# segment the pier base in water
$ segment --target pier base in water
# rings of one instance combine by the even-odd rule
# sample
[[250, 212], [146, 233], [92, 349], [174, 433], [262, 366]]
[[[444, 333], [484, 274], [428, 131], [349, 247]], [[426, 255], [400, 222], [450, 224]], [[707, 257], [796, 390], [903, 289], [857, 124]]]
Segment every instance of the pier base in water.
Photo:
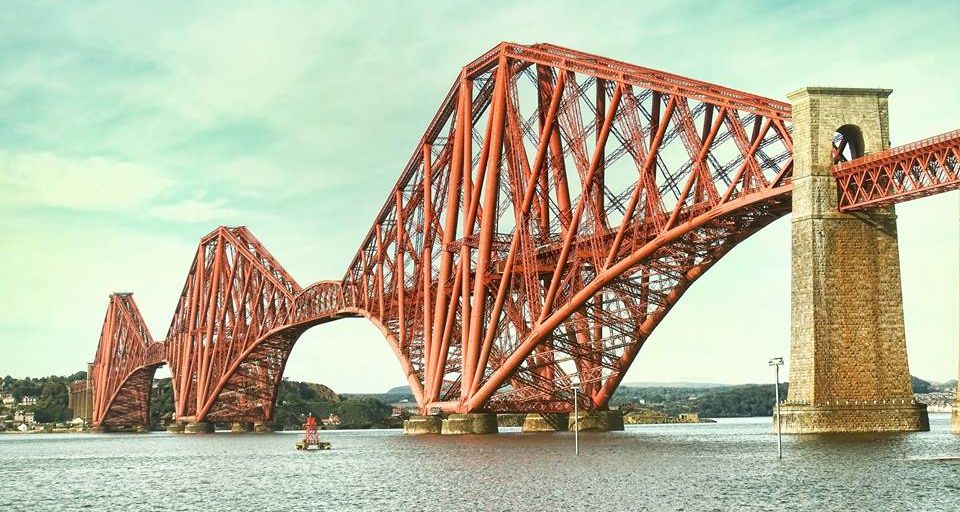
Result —
[[184, 427], [183, 432], [189, 434], [204, 433], [213, 433], [215, 429], [213, 423], [207, 422], [188, 422]]
[[92, 427], [89, 432], [98, 433], [142, 433], [149, 432], [149, 427], [145, 425], [128, 425], [118, 426], [105, 425], [97, 427]]
[[623, 415], [620, 411], [600, 410], [595, 411], [579, 411], [578, 415], [570, 414], [568, 422], [568, 430], [591, 431], [601, 432], [616, 431], [624, 431]]
[[565, 431], [568, 429], [569, 415], [561, 413], [557, 414], [543, 413], [529, 413], [525, 415], [522, 427], [522, 432], [550, 432]]
[[268, 422], [255, 422], [253, 425], [253, 431], [257, 433], [271, 433], [283, 430], [281, 425], [274, 422], [270, 421]]
[[441, 434], [446, 435], [479, 434], [493, 434], [498, 433], [497, 415], [490, 413], [468, 413], [466, 414], [452, 414], [442, 421], [441, 430]]
[[952, 410], [952, 431], [957, 434], [960, 434], [960, 399], [959, 399], [953, 403]]
[[231, 432], [236, 433], [243, 433], [252, 432], [254, 428], [253, 422], [233, 422], [231, 425]]
[[403, 431], [405, 435], [441, 434], [443, 420], [438, 416], [413, 415], [403, 422]]
[[166, 430], [167, 432], [176, 433], [183, 433], [185, 425], [184, 423], [175, 422], [167, 425]]
[[[788, 403], [781, 406], [782, 424], [783, 434], [833, 433], [874, 432], [904, 432], [929, 431], [929, 424], [926, 405], [915, 403], [894, 404], [890, 403], [848, 403], [827, 405], [793, 404]], [[777, 429], [777, 415], [774, 411], [773, 420], [773, 430]]]

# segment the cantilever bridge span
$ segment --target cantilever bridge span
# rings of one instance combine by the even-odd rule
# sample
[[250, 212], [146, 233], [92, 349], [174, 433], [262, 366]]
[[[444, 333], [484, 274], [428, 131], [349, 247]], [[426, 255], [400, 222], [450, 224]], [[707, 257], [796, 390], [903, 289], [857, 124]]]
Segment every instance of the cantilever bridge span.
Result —
[[[794, 146], [790, 104], [549, 44], [525, 45], [502, 43], [463, 68], [416, 147], [342, 278], [301, 287], [245, 227], [219, 227], [201, 240], [165, 340], [154, 341], [129, 294], [111, 295], [94, 367], [94, 424], [100, 426], [146, 424], [153, 371], [164, 363], [171, 367], [177, 419], [186, 422], [270, 421], [287, 357], [301, 333], [315, 325], [345, 317], [366, 317], [380, 329], [398, 359], [421, 409], [454, 412], [565, 412], [571, 410], [575, 388], [585, 409], [603, 409], [648, 336], [693, 282], [736, 245], [791, 210]], [[865, 156], [857, 132], [839, 130], [831, 159], [840, 211], [855, 212], [957, 188], [960, 132]]]

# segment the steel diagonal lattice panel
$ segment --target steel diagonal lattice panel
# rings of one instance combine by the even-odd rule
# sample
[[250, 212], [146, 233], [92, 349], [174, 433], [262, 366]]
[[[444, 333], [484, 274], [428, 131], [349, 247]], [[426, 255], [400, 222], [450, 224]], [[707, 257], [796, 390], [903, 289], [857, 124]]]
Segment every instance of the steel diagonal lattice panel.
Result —
[[249, 410], [259, 398], [257, 394], [235, 393], [220, 397], [220, 390], [237, 365], [261, 337], [287, 323], [300, 287], [246, 229], [220, 227], [201, 241], [167, 336], [168, 354], [176, 395], [175, 407], [178, 418], [191, 417], [203, 420], [215, 402], [232, 410]]
[[408, 364], [420, 406], [452, 410], [567, 410], [572, 385], [580, 384], [587, 407], [603, 407], [649, 333], [690, 284], [737, 243], [789, 210], [791, 155], [788, 105], [772, 100], [549, 45], [522, 46], [504, 43], [464, 68], [417, 147], [343, 280], [346, 305], [380, 321]]
[[312, 326], [341, 318], [356, 315], [343, 311], [342, 293], [339, 281], [321, 281], [303, 290], [294, 298], [293, 307], [289, 310], [286, 319], [270, 331], [249, 341], [232, 361], [210, 395], [209, 406], [201, 411], [200, 417], [207, 421], [266, 421], [272, 419], [277, 390], [287, 361], [293, 346], [302, 334]]
[[960, 188], [960, 129], [945, 134], [870, 155], [834, 166], [833, 173], [838, 180], [839, 194], [839, 207], [841, 211], [852, 211], [885, 206]]
[[149, 421], [149, 401], [153, 372], [164, 360], [164, 344], [154, 342], [130, 293], [111, 294], [91, 375], [94, 386], [92, 424], [97, 427], [114, 426], [147, 425]]
[[603, 407], [651, 331], [692, 282], [737, 243], [789, 210], [791, 157], [787, 104], [666, 73], [548, 45], [524, 46], [504, 43], [462, 68], [341, 281], [317, 283], [303, 291], [246, 229], [220, 227], [201, 241], [167, 336], [165, 360], [172, 366], [177, 418], [199, 421], [251, 421], [271, 419], [278, 384], [293, 344], [307, 327], [346, 316], [364, 316], [380, 328], [400, 362], [420, 407], [449, 410], [569, 410], [572, 385], [580, 385], [586, 407]]
[[[152, 342], [129, 296], [112, 296], [94, 368], [96, 422], [119, 424], [145, 424], [153, 369], [163, 362], [171, 364], [177, 419], [201, 421], [271, 420], [278, 385], [293, 344], [310, 326], [348, 316], [364, 316], [378, 327], [397, 356], [421, 410], [570, 411], [573, 387], [578, 385], [585, 408], [603, 408], [645, 341], [690, 285], [737, 244], [790, 210], [793, 160], [788, 104], [671, 74], [547, 44], [521, 45], [503, 42], [463, 68], [420, 140], [341, 281], [321, 281], [303, 290], [245, 228], [219, 228], [201, 240], [164, 344]], [[957, 187], [958, 131], [944, 136], [847, 162], [854, 152], [842, 139], [834, 150], [841, 208], [846, 211], [884, 205]]]

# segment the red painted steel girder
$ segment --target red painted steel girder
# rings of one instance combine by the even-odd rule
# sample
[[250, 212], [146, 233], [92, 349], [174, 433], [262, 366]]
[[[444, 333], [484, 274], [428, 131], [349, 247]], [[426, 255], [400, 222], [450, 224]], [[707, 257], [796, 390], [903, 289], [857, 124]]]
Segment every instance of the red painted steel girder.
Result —
[[649, 333], [690, 284], [739, 241], [789, 211], [790, 169], [789, 107], [782, 103], [545, 44], [526, 47], [504, 43], [465, 68], [438, 111], [344, 278], [344, 301], [385, 326], [414, 373], [421, 406], [455, 410], [552, 410], [569, 408], [571, 386], [581, 384], [587, 408], [603, 407]]
[[[562, 412], [571, 410], [573, 386], [578, 386], [585, 409], [603, 408], [647, 338], [691, 284], [738, 243], [790, 211], [792, 145], [788, 104], [697, 81], [546, 44], [525, 46], [505, 42], [463, 68], [417, 146], [341, 281], [321, 281], [303, 290], [245, 228], [219, 227], [201, 241], [167, 336], [163, 360], [172, 366], [177, 418], [201, 421], [260, 421], [272, 419], [278, 383], [294, 343], [308, 327], [346, 317], [366, 317], [379, 328], [399, 361], [421, 409]], [[133, 354], [123, 369], [98, 356], [98, 367], [112, 389], [123, 389], [121, 374], [137, 387], [146, 374], [132, 375], [158, 361]]]
[[[176, 396], [175, 410], [178, 418], [191, 418], [202, 421], [217, 399], [224, 381], [229, 378], [238, 361], [256, 341], [272, 330], [287, 323], [294, 304], [294, 298], [302, 290], [273, 257], [245, 227], [230, 228], [220, 227], [202, 239], [187, 279], [167, 335], [167, 350]], [[234, 394], [223, 398], [233, 410], [248, 410], [259, 406], [258, 396]], [[268, 368], [258, 368], [257, 377], [267, 372]]]
[[114, 426], [147, 425], [149, 421], [149, 399], [154, 370], [164, 361], [164, 343], [154, 342], [130, 293], [116, 293], [111, 295], [92, 371], [93, 392], [92, 423], [95, 427]]
[[958, 173], [960, 165], [960, 129], [951, 132], [880, 152], [834, 166], [833, 173], [838, 182], [839, 194], [839, 209], [846, 212], [885, 206], [960, 188]]
[[695, 279], [742, 239], [789, 211], [790, 143], [787, 104], [676, 76], [549, 45], [522, 46], [505, 43], [463, 70], [425, 134], [342, 282], [323, 282], [302, 290], [245, 228], [219, 228], [202, 240], [167, 336], [166, 357], [173, 375], [177, 417], [199, 421], [270, 420], [277, 387], [293, 343], [310, 326], [348, 316], [364, 316], [377, 325], [398, 357], [420, 406], [453, 410], [566, 410], [574, 383], [582, 386], [585, 408], [603, 407], [649, 333]]

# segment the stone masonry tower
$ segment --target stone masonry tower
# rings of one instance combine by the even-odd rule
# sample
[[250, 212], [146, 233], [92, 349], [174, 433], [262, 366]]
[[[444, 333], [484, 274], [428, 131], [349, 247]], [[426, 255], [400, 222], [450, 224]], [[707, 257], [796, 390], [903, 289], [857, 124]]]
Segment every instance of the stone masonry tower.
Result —
[[841, 133], [849, 143], [854, 157], [883, 150], [889, 146], [887, 90], [809, 87], [790, 94], [793, 116], [794, 161], [792, 209], [792, 315], [789, 393], [782, 410], [783, 431], [790, 433], [905, 431], [929, 430], [925, 405], [914, 403], [907, 363], [895, 208], [891, 207], [850, 214], [839, 213], [837, 184], [831, 173], [834, 134]]

